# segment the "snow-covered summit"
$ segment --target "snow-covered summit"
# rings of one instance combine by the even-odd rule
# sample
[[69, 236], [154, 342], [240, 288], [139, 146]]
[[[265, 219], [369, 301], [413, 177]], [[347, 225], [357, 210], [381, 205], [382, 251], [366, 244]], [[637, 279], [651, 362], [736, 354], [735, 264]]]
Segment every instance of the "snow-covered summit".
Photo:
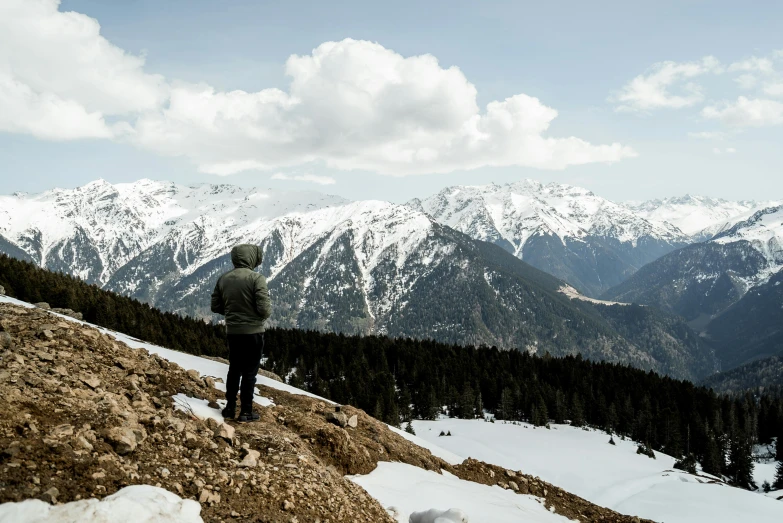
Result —
[[598, 196], [586, 189], [563, 184], [552, 183], [545, 185], [532, 179], [504, 185], [460, 186], [450, 187], [425, 200], [414, 200], [411, 205], [422, 209], [441, 222], [476, 238], [493, 240], [501, 238], [511, 243], [514, 247], [515, 254], [520, 255], [528, 239], [536, 235], [551, 235], [562, 239], [581, 239], [587, 236], [601, 236], [635, 244], [641, 237], [652, 237], [667, 241], [685, 241], [684, 235], [674, 227], [664, 222], [654, 222], [640, 217], [626, 207]]
[[[172, 183], [145, 179], [130, 183], [111, 184], [101, 179], [74, 189], [56, 189], [35, 195], [21, 194], [0, 197], [0, 234], [26, 252], [34, 261], [45, 267], [60, 269], [97, 283], [104, 283], [121, 267], [138, 254], [176, 229], [192, 227], [203, 229], [210, 226], [221, 229], [253, 226], [291, 212], [302, 212], [345, 203], [345, 199], [315, 192], [286, 192], [257, 189], [246, 189], [226, 184], [183, 186]], [[58, 266], [67, 262], [67, 268]]]
[[635, 202], [627, 202], [627, 207], [648, 220], [660, 222], [667, 222], [679, 228], [684, 233], [700, 240], [709, 238], [734, 219], [750, 212], [774, 205], [774, 201], [760, 202], [749, 200], [732, 201], [702, 196], [686, 195], [684, 196], [650, 200], [639, 203]]
[[476, 239], [496, 243], [532, 265], [564, 280], [584, 294], [594, 297], [633, 274], [643, 265], [691, 241], [679, 229], [667, 223], [647, 220], [628, 207], [607, 200], [586, 189], [558, 183], [544, 184], [530, 180], [503, 185], [459, 186], [449, 187], [426, 199], [409, 201], [410, 206], [424, 211], [435, 219]]

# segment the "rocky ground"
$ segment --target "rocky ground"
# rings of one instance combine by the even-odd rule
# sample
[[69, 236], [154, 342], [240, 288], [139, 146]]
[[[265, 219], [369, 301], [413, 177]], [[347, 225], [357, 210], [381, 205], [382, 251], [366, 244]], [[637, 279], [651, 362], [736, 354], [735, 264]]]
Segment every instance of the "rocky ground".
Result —
[[179, 393], [213, 402], [222, 395], [210, 380], [144, 351], [131, 348], [98, 330], [65, 320], [41, 308], [31, 309], [0, 303], [0, 503], [35, 498], [58, 504], [90, 497], [102, 498], [130, 484], [156, 485], [201, 503], [204, 521], [315, 522], [394, 522], [382, 506], [344, 475], [370, 473], [379, 461], [399, 461], [431, 470], [447, 470], [461, 478], [538, 496], [558, 513], [579, 521], [634, 522], [641, 521], [594, 505], [535, 478], [472, 460], [454, 468], [398, 435], [362, 411], [345, 405], [338, 414], [333, 406], [311, 398], [262, 387], [261, 393], [275, 402], [275, 407], [258, 408], [262, 420], [249, 424], [219, 424], [213, 420], [203, 421], [177, 408], [172, 397]]

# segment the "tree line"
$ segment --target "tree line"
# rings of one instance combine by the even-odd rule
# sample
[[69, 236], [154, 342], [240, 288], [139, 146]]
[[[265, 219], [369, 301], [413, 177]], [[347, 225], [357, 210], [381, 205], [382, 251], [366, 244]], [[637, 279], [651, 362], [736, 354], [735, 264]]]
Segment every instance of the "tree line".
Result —
[[[708, 388], [615, 363], [592, 361], [575, 356], [560, 358], [492, 347], [466, 347], [427, 340], [378, 336], [357, 336], [301, 330], [272, 328], [266, 332], [267, 368], [288, 378], [291, 384], [342, 404], [352, 404], [386, 422], [398, 426], [413, 419], [432, 419], [443, 413], [462, 418], [478, 418], [490, 413], [499, 419], [529, 422], [542, 427], [551, 422], [593, 427], [640, 442], [645, 449], [655, 449], [681, 459], [684, 468], [697, 459], [705, 472], [728, 477], [738, 487], [753, 488], [753, 444], [783, 441], [783, 396], [779, 392], [720, 395]], [[223, 326], [159, 311], [136, 300], [108, 292], [70, 276], [41, 269], [35, 265], [0, 255], [0, 283], [9, 295], [28, 302], [47, 301], [50, 305], [82, 312], [86, 321], [153, 343], [192, 354], [228, 357]], [[783, 488], [783, 465], [779, 467], [776, 488]], [[777, 446], [777, 459], [783, 462], [783, 444]]]

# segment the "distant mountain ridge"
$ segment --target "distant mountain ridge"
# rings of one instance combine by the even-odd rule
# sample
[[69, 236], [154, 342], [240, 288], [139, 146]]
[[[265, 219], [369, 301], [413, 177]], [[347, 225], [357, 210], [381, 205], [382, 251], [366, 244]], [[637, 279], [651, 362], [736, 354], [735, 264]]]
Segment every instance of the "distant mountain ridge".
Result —
[[584, 294], [595, 297], [629, 277], [641, 267], [665, 254], [690, 243], [691, 239], [676, 227], [663, 221], [650, 221], [629, 208], [597, 196], [588, 190], [563, 184], [543, 184], [530, 180], [505, 185], [463, 186], [449, 187], [424, 200], [411, 200], [410, 206], [428, 213], [436, 220], [476, 239], [496, 243], [519, 258], [544, 271], [563, 279]]
[[705, 241], [732, 225], [746, 215], [761, 209], [778, 205], [783, 202], [777, 201], [764, 201], [760, 202], [749, 200], [728, 201], [724, 199], [699, 196], [686, 195], [681, 197], [673, 197], [626, 204], [628, 208], [647, 220], [658, 222], [666, 222], [675, 226], [695, 241]]
[[749, 361], [783, 352], [783, 213], [783, 205], [753, 212], [751, 216], [738, 222], [706, 242], [694, 244], [671, 253], [647, 265], [629, 279], [606, 292], [603, 299], [651, 305], [681, 315], [708, 340], [716, 347], [716, 353], [728, 369]]

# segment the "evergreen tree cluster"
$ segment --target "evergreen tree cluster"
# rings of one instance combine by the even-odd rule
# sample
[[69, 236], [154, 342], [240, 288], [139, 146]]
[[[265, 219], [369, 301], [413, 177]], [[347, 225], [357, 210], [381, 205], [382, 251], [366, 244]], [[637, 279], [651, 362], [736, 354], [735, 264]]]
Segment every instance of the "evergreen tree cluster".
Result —
[[[783, 396], [776, 394], [719, 395], [707, 388], [616, 363], [589, 361], [578, 355], [557, 358], [489, 347], [469, 347], [416, 339], [379, 336], [354, 336], [314, 331], [274, 328], [266, 331], [267, 368], [288, 377], [291, 384], [343, 404], [352, 404], [397, 427], [414, 419], [432, 419], [443, 413], [462, 418], [483, 418], [487, 412], [502, 420], [525, 421], [541, 427], [551, 422], [594, 427], [640, 442], [644, 449], [661, 451], [684, 460], [684, 466], [694, 458], [700, 462], [705, 472], [727, 476], [738, 486], [752, 488], [752, 444], [769, 443], [776, 437], [783, 442]], [[143, 303], [102, 290], [65, 275], [46, 271], [33, 265], [0, 255], [0, 283], [10, 295], [29, 302], [45, 301], [54, 306], [82, 311], [85, 320], [153, 343], [193, 354], [227, 357], [223, 327], [158, 311]]]

